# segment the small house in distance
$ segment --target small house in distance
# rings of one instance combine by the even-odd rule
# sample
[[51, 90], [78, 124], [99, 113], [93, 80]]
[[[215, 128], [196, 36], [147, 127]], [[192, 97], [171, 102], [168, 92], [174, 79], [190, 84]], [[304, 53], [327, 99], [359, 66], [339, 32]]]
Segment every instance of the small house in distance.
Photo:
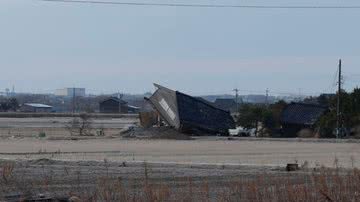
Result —
[[21, 112], [52, 112], [52, 108], [54, 107], [48, 105], [37, 103], [26, 103], [22, 105], [20, 109]]
[[281, 121], [283, 132], [285, 137], [296, 137], [299, 132], [304, 129], [314, 130], [314, 127], [316, 123], [321, 117], [323, 115], [328, 111], [328, 108], [321, 105], [314, 104], [298, 103], [290, 103], [283, 111], [281, 115]]
[[141, 108], [134, 106], [130, 105], [129, 106], [127, 102], [121, 99], [115, 97], [111, 97], [104, 100], [99, 103], [100, 113], [138, 113], [140, 109]]

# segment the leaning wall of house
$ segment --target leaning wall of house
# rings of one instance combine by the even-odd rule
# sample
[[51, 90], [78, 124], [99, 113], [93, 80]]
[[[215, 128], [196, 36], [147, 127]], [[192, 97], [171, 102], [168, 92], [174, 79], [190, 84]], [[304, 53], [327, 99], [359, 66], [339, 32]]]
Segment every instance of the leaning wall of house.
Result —
[[156, 92], [149, 98], [150, 102], [154, 105], [157, 110], [162, 118], [170, 125], [177, 129], [179, 129], [180, 125], [180, 121], [179, 116], [177, 104], [176, 95], [175, 91], [170, 90], [165, 88], [158, 88]]

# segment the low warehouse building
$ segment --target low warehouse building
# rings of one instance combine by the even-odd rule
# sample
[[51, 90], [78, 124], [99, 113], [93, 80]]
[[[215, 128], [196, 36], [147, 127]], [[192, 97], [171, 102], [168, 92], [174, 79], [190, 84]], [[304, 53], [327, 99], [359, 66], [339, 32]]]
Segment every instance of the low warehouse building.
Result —
[[45, 104], [35, 103], [26, 103], [21, 106], [20, 111], [25, 112], [52, 112], [53, 107]]

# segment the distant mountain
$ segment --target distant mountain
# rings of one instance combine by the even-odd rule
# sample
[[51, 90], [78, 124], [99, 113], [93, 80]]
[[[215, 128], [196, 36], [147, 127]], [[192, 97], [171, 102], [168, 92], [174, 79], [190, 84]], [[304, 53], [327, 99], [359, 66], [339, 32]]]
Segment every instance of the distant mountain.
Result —
[[208, 95], [198, 96], [201, 97], [206, 100], [211, 102], [215, 102], [215, 100], [219, 98], [226, 99], [235, 99], [235, 96], [234, 95], [224, 94], [222, 95]]

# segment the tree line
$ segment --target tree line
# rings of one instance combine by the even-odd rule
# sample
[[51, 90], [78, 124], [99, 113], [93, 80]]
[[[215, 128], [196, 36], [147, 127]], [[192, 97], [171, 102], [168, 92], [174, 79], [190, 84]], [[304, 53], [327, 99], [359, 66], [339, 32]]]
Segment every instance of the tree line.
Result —
[[[259, 104], [243, 104], [239, 110], [239, 114], [236, 118], [237, 124], [247, 129], [255, 129], [255, 135], [258, 136], [282, 137], [281, 124], [281, 114], [288, 104], [283, 101], [279, 101], [271, 105]], [[341, 133], [345, 136], [349, 136], [360, 135], [360, 88], [356, 88], [350, 92], [342, 91], [340, 95], [340, 107], [341, 111], [340, 118]], [[321, 95], [317, 97], [309, 97], [302, 102], [316, 104], [327, 107], [328, 111], [318, 120], [314, 126], [314, 135], [323, 138], [334, 138], [337, 125], [337, 95]]]
[[15, 98], [6, 98], [8, 99], [4, 99], [0, 100], [0, 110], [1, 112], [16, 111], [19, 109], [19, 104], [17, 99]]

